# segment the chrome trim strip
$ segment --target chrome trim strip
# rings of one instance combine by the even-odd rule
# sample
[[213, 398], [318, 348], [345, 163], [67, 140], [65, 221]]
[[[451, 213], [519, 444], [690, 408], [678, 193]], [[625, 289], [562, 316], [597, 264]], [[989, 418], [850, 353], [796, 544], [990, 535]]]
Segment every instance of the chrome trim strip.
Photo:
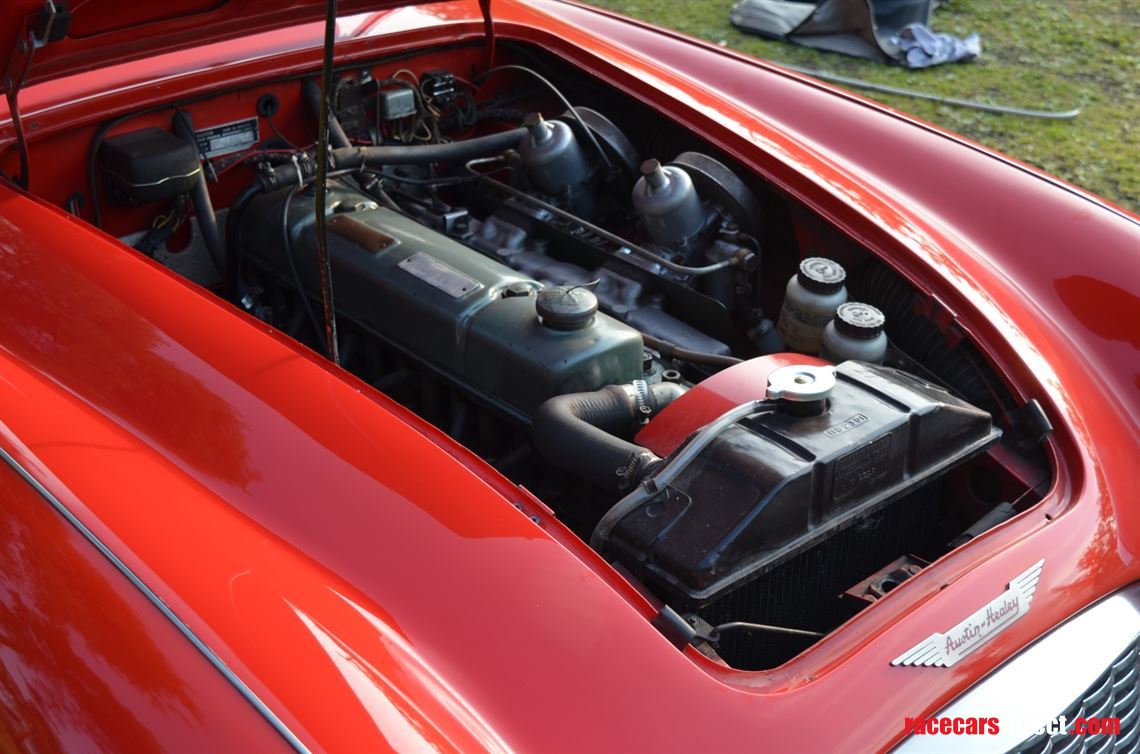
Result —
[[155, 606], [174, 626], [235, 688], [285, 740], [297, 754], [311, 754], [309, 749], [300, 740], [262, 700], [226, 665], [224, 661], [205, 644], [159, 597], [76, 516], [4, 449], [0, 447], [0, 457], [27, 482]]
[[[973, 686], [932, 717], [997, 717], [1000, 722], [1000, 732], [995, 735], [958, 736], [933, 734], [910, 735], [893, 750], [895, 754], [941, 753], [951, 749], [961, 753], [1007, 751], [1021, 744], [1039, 728], [1059, 715], [1087, 690], [1140, 634], [1140, 584], [1133, 584], [1105, 598], [1071, 618], [1037, 640]], [[908, 712], [900, 710], [900, 725]], [[947, 672], [932, 669], [928, 672]]]

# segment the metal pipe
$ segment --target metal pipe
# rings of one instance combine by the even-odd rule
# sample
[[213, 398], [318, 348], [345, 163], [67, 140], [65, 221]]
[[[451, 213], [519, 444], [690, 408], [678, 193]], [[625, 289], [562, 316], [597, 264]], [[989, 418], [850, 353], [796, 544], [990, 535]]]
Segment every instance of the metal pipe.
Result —
[[666, 487], [683, 472], [694, 459], [726, 429], [742, 419], [760, 413], [767, 413], [775, 410], [773, 402], [766, 400], [754, 400], [729, 410], [699, 430], [695, 436], [674, 455], [656, 468], [653, 474], [640, 483], [633, 491], [619, 501], [604, 515], [596, 526], [590, 538], [590, 546], [600, 553], [604, 551], [613, 530], [623, 518]]
[[[193, 190], [192, 199], [198, 221], [199, 230], [209, 255], [219, 274], [225, 275], [226, 270], [225, 249], [208, 189], [204, 170], [200, 168]], [[194, 146], [196, 152], [199, 152], [199, 161], [204, 162], [205, 158], [201, 155], [197, 145], [192, 117], [188, 111], [178, 109], [173, 116], [173, 128], [175, 135]]]
[[712, 641], [717, 641], [724, 630], [741, 629], [815, 638], [823, 637], [824, 633], [820, 632], [755, 623], [739, 621], [733, 621], [715, 626], [707, 638]]
[[25, 190], [29, 188], [29, 152], [18, 102], [18, 87], [9, 85], [6, 96], [10, 117], [10, 121], [13, 127], [19, 157], [20, 173], [15, 180], [16, 185]]

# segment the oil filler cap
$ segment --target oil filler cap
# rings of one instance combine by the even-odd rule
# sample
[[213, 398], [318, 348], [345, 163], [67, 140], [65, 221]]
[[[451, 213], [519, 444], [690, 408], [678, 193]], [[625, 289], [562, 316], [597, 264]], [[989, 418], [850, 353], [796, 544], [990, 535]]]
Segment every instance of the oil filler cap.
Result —
[[536, 309], [543, 325], [554, 330], [569, 331], [578, 330], [586, 327], [592, 323], [598, 308], [598, 299], [592, 291], [582, 286], [556, 286], [543, 289], [536, 295]]
[[769, 374], [766, 395], [766, 399], [786, 401], [793, 403], [810, 403], [822, 401], [829, 397], [836, 384], [835, 367], [830, 366], [790, 365], [778, 369]]

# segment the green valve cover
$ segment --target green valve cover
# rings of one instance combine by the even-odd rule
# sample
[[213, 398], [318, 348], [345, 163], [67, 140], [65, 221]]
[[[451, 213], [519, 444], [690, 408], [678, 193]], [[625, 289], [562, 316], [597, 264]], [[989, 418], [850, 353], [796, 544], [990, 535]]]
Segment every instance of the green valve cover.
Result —
[[[636, 330], [600, 312], [584, 318], [569, 329], [544, 325], [536, 309], [536, 295], [542, 285], [397, 212], [378, 206], [358, 193], [330, 187], [329, 245], [338, 315], [347, 318], [484, 397], [528, 418], [545, 399], [564, 393], [594, 390], [610, 384], [625, 383], [642, 377], [642, 338]], [[281, 239], [282, 192], [255, 200], [242, 219], [242, 247], [246, 256], [288, 284], [292, 280]], [[318, 286], [313, 198], [305, 192], [294, 197], [288, 212], [293, 257], [308, 292], [315, 297]]]

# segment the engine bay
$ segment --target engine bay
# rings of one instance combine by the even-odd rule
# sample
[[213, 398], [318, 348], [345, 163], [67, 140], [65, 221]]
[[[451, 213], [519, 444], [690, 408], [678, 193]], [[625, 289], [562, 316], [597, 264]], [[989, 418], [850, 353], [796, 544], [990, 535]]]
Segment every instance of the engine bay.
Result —
[[329, 351], [322, 302], [334, 301], [339, 366], [426, 419], [543, 501], [560, 520], [661, 608], [656, 624], [671, 640], [740, 670], [768, 670], [788, 661], [940, 558], [1041, 500], [1053, 478], [1041, 442], [1049, 427], [1035, 402], [1019, 405], [1005, 379], [934, 298], [857, 242], [665, 114], [521, 44], [504, 44], [497, 68], [480, 68], [474, 47], [341, 67], [336, 75], [326, 211], [332, 296], [321, 288], [314, 189], [319, 156], [313, 146], [320, 90], [311, 76], [289, 78], [116, 119], [54, 145], [76, 165], [82, 186], [63, 181], [52, 199], [146, 255], [319, 353]]

